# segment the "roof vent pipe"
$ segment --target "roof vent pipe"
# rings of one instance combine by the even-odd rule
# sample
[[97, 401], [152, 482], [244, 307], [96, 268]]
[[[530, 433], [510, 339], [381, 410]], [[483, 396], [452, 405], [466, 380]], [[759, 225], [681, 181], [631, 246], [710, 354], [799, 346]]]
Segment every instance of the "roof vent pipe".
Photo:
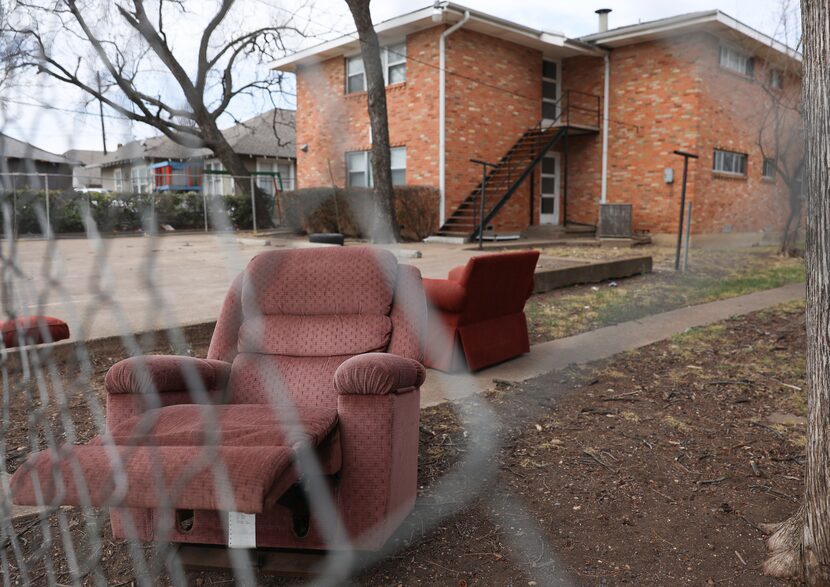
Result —
[[612, 10], [608, 8], [603, 8], [595, 11], [598, 16], [598, 29], [600, 33], [608, 31], [608, 15]]

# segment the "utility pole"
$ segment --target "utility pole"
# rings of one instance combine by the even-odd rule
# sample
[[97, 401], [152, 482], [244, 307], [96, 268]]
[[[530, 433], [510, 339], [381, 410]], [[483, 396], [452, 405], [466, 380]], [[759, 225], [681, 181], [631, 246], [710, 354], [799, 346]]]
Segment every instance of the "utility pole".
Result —
[[[101, 126], [102, 136], [103, 151], [104, 155], [108, 155], [106, 140], [106, 135], [104, 118], [103, 109], [103, 104], [102, 100], [98, 100], [99, 104], [99, 114]], [[99, 94], [101, 93], [101, 88], [100, 73], [96, 72], [97, 89]]]

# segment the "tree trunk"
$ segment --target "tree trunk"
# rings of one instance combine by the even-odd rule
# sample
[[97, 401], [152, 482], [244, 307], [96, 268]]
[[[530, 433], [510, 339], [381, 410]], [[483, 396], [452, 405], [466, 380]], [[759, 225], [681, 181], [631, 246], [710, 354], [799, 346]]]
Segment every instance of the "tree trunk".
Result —
[[367, 85], [368, 111], [372, 135], [372, 152], [371, 156], [376, 210], [372, 238], [376, 242], [396, 242], [400, 240], [400, 228], [397, 222], [391, 172], [390, 147], [385, 86], [378, 39], [372, 23], [370, 11], [370, 0], [346, 0], [352, 14], [358, 32]]
[[807, 138], [807, 239], [806, 256], [807, 278], [807, 368], [808, 422], [803, 503], [798, 513], [779, 528], [769, 539], [770, 557], [764, 565], [765, 572], [778, 576], [793, 576], [802, 578], [810, 585], [830, 585], [830, 445], [827, 438], [830, 433], [830, 192], [830, 143], [826, 140], [830, 133], [830, 113], [826, 106], [830, 100], [830, 79], [827, 74], [830, 63], [830, 0], [802, 0], [802, 13], [804, 57], [803, 91]]
[[[196, 120], [205, 137], [205, 145], [211, 149], [216, 157], [220, 160], [228, 173], [232, 176], [238, 189], [244, 194], [250, 197], [252, 184], [251, 175], [241, 158], [227, 141], [212, 118], [206, 116], [204, 120]], [[255, 214], [257, 229], [265, 229], [274, 227], [272, 216], [270, 212], [272, 208], [269, 195], [261, 189], [253, 181], [255, 209], [251, 214]]]
[[788, 186], [789, 192], [789, 213], [783, 233], [781, 243], [780, 254], [787, 256], [798, 256], [798, 235], [801, 227], [802, 205], [801, 189], [800, 183], [796, 182], [793, 186]]

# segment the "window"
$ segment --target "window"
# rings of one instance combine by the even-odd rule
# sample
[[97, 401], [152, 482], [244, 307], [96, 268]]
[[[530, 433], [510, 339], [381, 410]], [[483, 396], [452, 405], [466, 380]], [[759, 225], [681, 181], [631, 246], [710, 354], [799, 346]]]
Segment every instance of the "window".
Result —
[[222, 163], [218, 161], [207, 161], [204, 166], [204, 186], [205, 194], [209, 196], [218, 196], [232, 194], [234, 190], [233, 185], [231, 185], [232, 178], [224, 173], [225, 169]]
[[715, 149], [714, 153], [713, 170], [719, 172], [728, 173], [738, 175], [746, 175], [747, 154]]
[[762, 177], [768, 179], [774, 178], [775, 174], [775, 163], [773, 159], [769, 158], [764, 158], [763, 164]]
[[720, 67], [731, 70], [747, 76], [752, 77], [753, 73], [753, 61], [752, 57], [738, 50], [725, 46], [720, 46]]
[[114, 191], [118, 193], [123, 192], [123, 174], [122, 169], [117, 168], [113, 171]]
[[776, 89], [781, 89], [783, 86], [783, 71], [776, 69], [771, 69], [769, 73], [769, 84], [771, 88]]
[[146, 193], [150, 191], [148, 180], [148, 168], [143, 166], [141, 167], [132, 167], [130, 172], [131, 190], [134, 193]]
[[[404, 82], [406, 78], [406, 42], [395, 44], [380, 48], [384, 81], [387, 85]], [[365, 69], [361, 55], [346, 57], [346, 93], [353, 93], [366, 91]]]
[[[371, 167], [371, 156], [370, 151], [358, 151], [346, 153], [347, 187], [373, 187], [373, 182]], [[406, 185], [406, 147], [397, 147], [390, 149], [392, 180], [393, 185]]]
[[361, 92], [366, 90], [365, 74], [364, 70], [363, 61], [360, 56], [348, 57], [346, 63], [347, 89], [346, 89], [347, 93]]

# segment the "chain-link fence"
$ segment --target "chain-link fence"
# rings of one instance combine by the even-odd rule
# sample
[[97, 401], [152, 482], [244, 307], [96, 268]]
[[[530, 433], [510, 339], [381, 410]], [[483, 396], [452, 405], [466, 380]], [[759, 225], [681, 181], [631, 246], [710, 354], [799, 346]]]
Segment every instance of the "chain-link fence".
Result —
[[[9, 210], [12, 234], [19, 238], [47, 236], [42, 229], [48, 226], [56, 237], [85, 235], [84, 210], [88, 210], [99, 231], [108, 235], [137, 233], [144, 231], [144, 218], [151, 215], [158, 224], [157, 229], [163, 232], [184, 231], [213, 231], [221, 228], [211, 218], [211, 207], [227, 217], [222, 225], [231, 230], [256, 231], [280, 226], [284, 223], [283, 194], [294, 190], [294, 180], [290, 177], [283, 178], [277, 173], [255, 173], [247, 177], [236, 177], [222, 173], [190, 175], [180, 171], [159, 177], [155, 182], [141, 181], [129, 182], [108, 180], [106, 186], [99, 184], [88, 187], [74, 187], [72, 182], [78, 179], [67, 174], [31, 173], [0, 173], [0, 198]], [[45, 224], [39, 222], [38, 209], [44, 214]]]
[[[156, 241], [159, 207], [144, 210], [141, 266], [128, 294], [142, 297], [149, 323], [161, 321], [164, 329], [139, 335], [133, 321], [137, 306], [126, 299], [116, 240], [101, 238], [92, 198], [78, 208], [89, 248], [82, 262], [67, 241], [28, 242], [14, 239], [11, 202], [4, 201], [4, 239], [1, 246], [3, 318], [14, 321], [6, 345], [53, 339], [56, 333], [44, 319], [21, 323], [23, 316], [48, 314], [65, 319], [73, 336], [69, 342], [5, 348], [0, 356], [3, 391], [0, 450], [3, 475], [0, 487], [0, 565], [5, 585], [103, 585], [216, 584], [233, 580], [250, 585], [270, 581], [265, 572], [311, 572], [317, 584], [340, 585], [402, 549], [416, 529], [424, 536], [478, 499], [486, 499], [499, 514], [521, 518], [521, 531], [502, 534], [511, 549], [531, 561], [527, 577], [543, 584], [568, 583], [538, 524], [517, 495], [485, 491], [497, 473], [501, 420], [486, 401], [461, 402], [453, 407], [464, 431], [458, 461], [437, 481], [418, 492], [418, 386], [423, 380], [421, 345], [425, 343], [427, 314], [419, 277], [388, 249], [348, 247], [267, 252], [246, 264], [248, 256], [229, 235], [231, 214], [217, 197], [207, 209], [225, 260], [223, 269], [208, 268], [210, 279], [229, 289], [215, 325], [180, 326], [182, 306], [160, 268], [169, 259]], [[472, 375], [447, 375], [432, 372], [429, 385], [448, 397]], [[94, 340], [95, 323], [105, 318], [120, 325], [121, 336]], [[93, 268], [82, 292], [70, 286], [69, 275], [85, 262]], [[31, 203], [42, 234], [50, 235], [45, 208]], [[49, 219], [56, 222], [58, 206], [52, 206]], [[223, 572], [194, 573], [219, 566]]]

